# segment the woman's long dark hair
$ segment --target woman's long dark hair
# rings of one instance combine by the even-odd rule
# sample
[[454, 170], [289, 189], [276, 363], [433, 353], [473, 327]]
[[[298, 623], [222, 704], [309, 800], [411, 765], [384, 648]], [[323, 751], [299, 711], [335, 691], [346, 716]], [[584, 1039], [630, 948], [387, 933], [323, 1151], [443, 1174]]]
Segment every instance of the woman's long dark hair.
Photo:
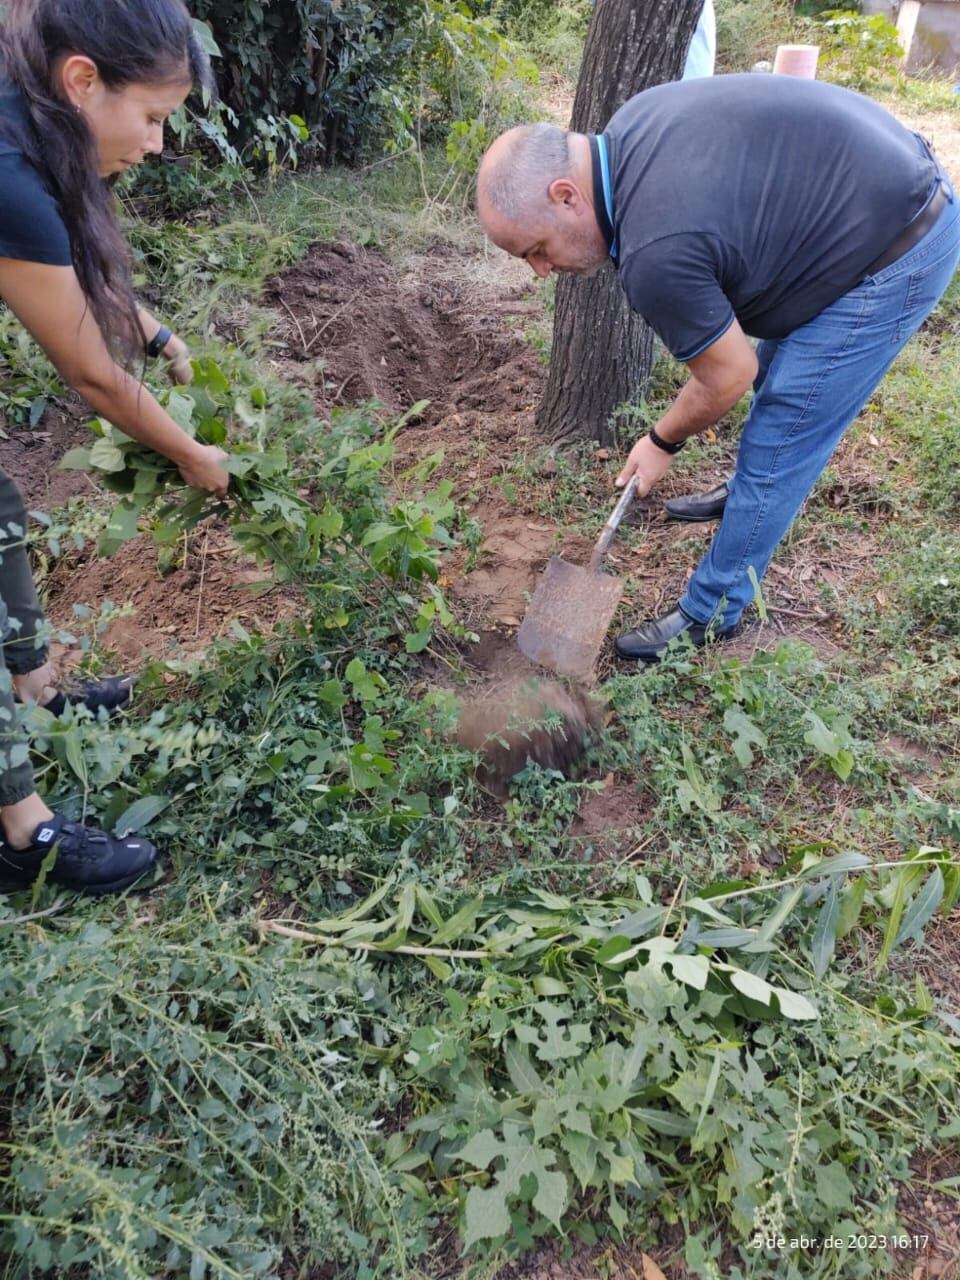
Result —
[[182, 0], [5, 0], [0, 37], [0, 68], [25, 95], [30, 127], [17, 138], [29, 160], [39, 169], [59, 203], [70, 238], [74, 268], [99, 327], [116, 354], [128, 364], [144, 348], [130, 283], [129, 254], [118, 222], [110, 183], [100, 176], [96, 142], [81, 113], [73, 108], [54, 82], [53, 66], [60, 55], [79, 54], [90, 58], [107, 88], [118, 91], [127, 85], [189, 80], [210, 86], [210, 66]]

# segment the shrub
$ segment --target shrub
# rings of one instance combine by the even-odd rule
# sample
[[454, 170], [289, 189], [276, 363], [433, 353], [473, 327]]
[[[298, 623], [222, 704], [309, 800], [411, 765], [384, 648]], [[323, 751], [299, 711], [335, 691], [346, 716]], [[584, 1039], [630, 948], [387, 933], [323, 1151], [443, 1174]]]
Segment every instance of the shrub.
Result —
[[715, 0], [717, 23], [717, 72], [740, 72], [749, 70], [758, 59], [772, 60], [778, 44], [790, 42], [794, 35], [796, 25], [790, 0]]
[[826, 78], [850, 88], [861, 90], [894, 73], [902, 56], [897, 30], [883, 15], [862, 16], [851, 10], [825, 10], [809, 27], [811, 40], [821, 46], [820, 63]]

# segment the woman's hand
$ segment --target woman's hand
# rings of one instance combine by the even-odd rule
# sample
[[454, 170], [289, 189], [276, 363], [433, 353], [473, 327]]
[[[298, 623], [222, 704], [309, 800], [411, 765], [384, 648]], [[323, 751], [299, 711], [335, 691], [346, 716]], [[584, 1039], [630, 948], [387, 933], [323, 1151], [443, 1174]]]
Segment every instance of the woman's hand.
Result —
[[189, 349], [184, 341], [175, 334], [173, 334], [161, 353], [167, 362], [167, 373], [171, 382], [180, 385], [187, 385], [193, 380], [193, 371]]
[[177, 463], [181, 475], [187, 484], [207, 491], [221, 498], [226, 496], [231, 476], [220, 465], [229, 455], [216, 446], [196, 444], [189, 457]]

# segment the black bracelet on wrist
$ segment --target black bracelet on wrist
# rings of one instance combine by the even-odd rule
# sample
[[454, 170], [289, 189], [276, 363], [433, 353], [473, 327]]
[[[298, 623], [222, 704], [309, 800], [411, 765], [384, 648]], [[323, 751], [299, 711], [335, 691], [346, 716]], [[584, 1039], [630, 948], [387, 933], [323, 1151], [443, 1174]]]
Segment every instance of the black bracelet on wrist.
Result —
[[151, 341], [145, 345], [146, 355], [150, 358], [155, 358], [160, 355], [163, 350], [169, 342], [173, 335], [172, 330], [162, 324], [157, 333]]
[[655, 428], [651, 427], [648, 434], [648, 437], [654, 445], [663, 451], [671, 455], [678, 453], [684, 446], [686, 442], [685, 440], [675, 443], [667, 441], [658, 434]]

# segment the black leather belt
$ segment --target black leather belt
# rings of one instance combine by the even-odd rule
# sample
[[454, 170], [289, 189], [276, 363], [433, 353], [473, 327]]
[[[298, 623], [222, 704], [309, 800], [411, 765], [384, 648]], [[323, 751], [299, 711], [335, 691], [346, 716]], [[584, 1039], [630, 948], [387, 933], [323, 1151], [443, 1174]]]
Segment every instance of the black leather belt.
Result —
[[866, 269], [865, 276], [872, 276], [895, 262], [919, 242], [934, 225], [947, 202], [948, 198], [943, 179], [941, 179], [932, 197], [921, 211], [893, 241], [884, 252]]

